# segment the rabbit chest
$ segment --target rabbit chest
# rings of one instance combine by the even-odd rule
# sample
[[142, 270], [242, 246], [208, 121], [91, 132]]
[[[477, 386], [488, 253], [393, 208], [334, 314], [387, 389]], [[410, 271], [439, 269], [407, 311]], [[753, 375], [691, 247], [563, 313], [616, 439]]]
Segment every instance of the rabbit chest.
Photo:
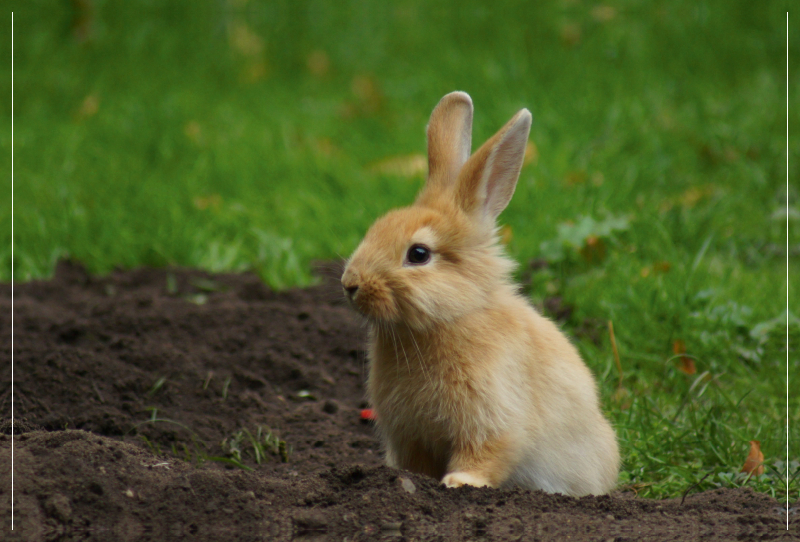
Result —
[[450, 349], [439, 349], [429, 344], [421, 346], [406, 336], [374, 337], [370, 350], [370, 372], [368, 386], [371, 401], [377, 412], [380, 431], [391, 443], [416, 442], [432, 451], [445, 452], [452, 447], [483, 440], [501, 431], [513, 413], [506, 411], [507, 400], [500, 391], [504, 386], [497, 380], [503, 377], [502, 373], [482, 371]]

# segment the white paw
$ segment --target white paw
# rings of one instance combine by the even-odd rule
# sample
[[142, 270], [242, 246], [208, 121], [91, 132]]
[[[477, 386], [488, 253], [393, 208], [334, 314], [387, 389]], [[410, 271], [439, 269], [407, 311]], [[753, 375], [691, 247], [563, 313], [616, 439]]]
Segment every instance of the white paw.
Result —
[[448, 487], [460, 487], [464, 485], [468, 485], [477, 487], [490, 486], [489, 482], [485, 478], [461, 471], [457, 471], [445, 475], [441, 482]]

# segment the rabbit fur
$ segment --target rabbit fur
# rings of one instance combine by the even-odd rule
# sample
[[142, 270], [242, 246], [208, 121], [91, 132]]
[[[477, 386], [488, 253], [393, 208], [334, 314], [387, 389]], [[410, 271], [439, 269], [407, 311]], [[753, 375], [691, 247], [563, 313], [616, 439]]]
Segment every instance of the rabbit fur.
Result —
[[466, 93], [454, 92], [445, 96], [434, 109], [427, 129], [429, 170], [426, 184], [413, 205], [389, 212], [374, 223], [347, 263], [341, 280], [348, 300], [368, 321], [369, 394], [388, 465], [436, 477], [449, 487], [514, 485], [575, 496], [608, 493], [616, 484], [620, 459], [614, 430], [601, 412], [594, 378], [571, 343], [554, 323], [534, 310], [511, 281], [515, 264], [505, 257], [497, 236], [496, 219], [513, 195], [522, 166], [531, 123], [530, 111], [522, 109], [475, 153], [471, 155], [472, 101]]

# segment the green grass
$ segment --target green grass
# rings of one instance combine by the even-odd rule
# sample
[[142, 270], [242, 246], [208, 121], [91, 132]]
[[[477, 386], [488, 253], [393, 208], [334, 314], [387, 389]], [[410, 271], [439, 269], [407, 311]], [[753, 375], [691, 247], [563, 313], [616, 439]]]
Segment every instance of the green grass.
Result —
[[[748, 484], [783, 499], [798, 499], [800, 479], [786, 487], [786, 300], [797, 308], [797, 288], [786, 289], [786, 239], [792, 250], [792, 284], [798, 284], [798, 189], [793, 180], [786, 209], [785, 103], [785, 11], [783, 3], [619, 0], [603, 6], [579, 1], [529, 2], [440, 2], [435, 9], [420, 1], [370, 2], [217, 0], [202, 2], [95, 2], [86, 41], [75, 38], [81, 21], [66, 2], [15, 2], [14, 145], [14, 279], [50, 277], [58, 257], [73, 256], [97, 273], [143, 265], [192, 265], [215, 271], [252, 269], [276, 288], [311, 284], [310, 261], [348, 255], [377, 215], [411, 201], [423, 182], [423, 173], [403, 174], [386, 159], [423, 154], [426, 118], [440, 97], [455, 88], [470, 92], [476, 105], [474, 142], [483, 142], [522, 106], [535, 116], [531, 136], [539, 157], [524, 168], [515, 197], [500, 220], [511, 229], [510, 254], [520, 262], [546, 256], [551, 264], [531, 280], [533, 301], [558, 294], [575, 307], [567, 326], [599, 379], [605, 405], [618, 430], [625, 459], [621, 482], [650, 497], [678, 496], [708, 473], [700, 488]], [[761, 441], [768, 473], [750, 480], [738, 474], [753, 439]], [[2, 228], [0, 280], [11, 279], [10, 227]], [[682, 340], [698, 371], [691, 376], [681, 372], [672, 347]], [[790, 100], [797, 105], [799, 48], [793, 40]], [[11, 130], [0, 133], [2, 171], [10, 171]], [[607, 327], [612, 320], [623, 372], [621, 392]], [[789, 176], [797, 179], [798, 139], [790, 140]], [[795, 394], [788, 405], [793, 429], [800, 423], [800, 401]], [[3, 63], [2, 94], [10, 95], [10, 65]], [[800, 328], [791, 327], [793, 371]], [[594, 321], [597, 344], [579, 333]], [[10, 201], [0, 206], [2, 224], [10, 224]], [[0, 114], [9, 126], [10, 100], [4, 98]], [[791, 442], [790, 461], [800, 458], [796, 436]], [[4, 174], [2, 195], [10, 194], [10, 174]], [[796, 132], [798, 107], [792, 107], [789, 119]], [[0, 48], [9, 59], [10, 39], [3, 39]]]

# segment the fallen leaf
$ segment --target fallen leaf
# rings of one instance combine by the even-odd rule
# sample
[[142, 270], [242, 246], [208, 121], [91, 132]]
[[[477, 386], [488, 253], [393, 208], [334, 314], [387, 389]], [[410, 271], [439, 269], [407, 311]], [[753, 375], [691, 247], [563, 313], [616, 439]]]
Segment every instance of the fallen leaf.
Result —
[[383, 98], [377, 83], [372, 77], [362, 74], [354, 77], [351, 82], [351, 91], [359, 103], [360, 108], [364, 113], [374, 114], [380, 109]]
[[692, 375], [696, 373], [696, 367], [693, 358], [684, 355], [686, 352], [686, 347], [684, 341], [677, 339], [673, 342], [673, 353], [679, 356], [679, 362], [678, 370], [688, 375]]
[[568, 23], [561, 27], [561, 38], [562, 44], [568, 47], [574, 47], [580, 42], [582, 33], [580, 25], [576, 23]]
[[700, 201], [714, 194], [714, 187], [710, 186], [705, 186], [703, 187], [692, 187], [683, 192], [680, 197], [680, 203], [686, 208], [692, 208]]
[[535, 143], [530, 140], [526, 146], [524, 158], [523, 163], [524, 166], [532, 163], [535, 164], [538, 160], [539, 155], [538, 148]]
[[750, 450], [747, 458], [741, 471], [752, 475], [759, 476], [764, 473], [764, 455], [760, 449], [760, 441], [754, 440], [750, 440]]
[[208, 196], [201, 196], [194, 198], [193, 203], [196, 208], [200, 210], [204, 210], [210, 208], [215, 209], [219, 208], [222, 202], [222, 197], [218, 194], [213, 194]]
[[311, 52], [307, 58], [306, 64], [309, 71], [313, 76], [320, 78], [328, 74], [330, 67], [330, 61], [326, 52], [321, 50], [316, 50]]
[[72, 31], [77, 40], [81, 43], [89, 41], [93, 36], [93, 29], [96, 17], [95, 16], [94, 2], [91, 0], [71, 0], [74, 15], [72, 23]]
[[337, 147], [334, 145], [330, 138], [319, 138], [313, 142], [313, 146], [316, 154], [327, 157], [330, 157], [338, 151]]
[[229, 43], [232, 49], [244, 56], [251, 57], [256, 57], [261, 55], [264, 51], [264, 40], [259, 36], [242, 20], [236, 20], [228, 25], [228, 35]]
[[669, 271], [671, 267], [671, 263], [664, 261], [660, 261], [662, 262], [658, 262], [653, 265], [653, 270], [661, 273], [665, 273]]
[[696, 373], [696, 367], [693, 359], [683, 355], [680, 359], [680, 364], [678, 369], [688, 375], [692, 375]]
[[663, 201], [659, 207], [660, 212], [665, 212], [670, 210], [677, 205], [681, 206], [685, 209], [692, 209], [700, 202], [714, 195], [717, 191], [715, 185], [706, 185], [704, 186], [694, 186], [690, 187], [677, 196]]
[[368, 170], [373, 173], [382, 174], [394, 175], [406, 177], [414, 177], [420, 175], [424, 175], [427, 171], [427, 158], [421, 154], [412, 154], [410, 155], [390, 157], [378, 161], [368, 166]]
[[585, 183], [588, 177], [586, 171], [570, 171], [565, 175], [564, 180], [565, 184], [569, 186], [573, 186], [580, 185]]
[[598, 5], [592, 9], [591, 13], [593, 18], [597, 21], [603, 23], [610, 21], [616, 17], [617, 13], [616, 9], [614, 7], [606, 5]]
[[641, 277], [645, 278], [652, 274], [656, 274], [660, 273], [663, 274], [669, 271], [671, 267], [671, 263], [664, 261], [660, 262], [656, 262], [651, 266], [647, 266], [641, 269], [640, 273]]
[[99, 98], [94, 94], [90, 94], [82, 101], [81, 105], [78, 110], [76, 115], [78, 120], [83, 120], [89, 118], [93, 116], [98, 112], [99, 108]]
[[257, 60], [247, 64], [240, 73], [240, 81], [244, 83], [253, 83], [265, 79], [269, 71], [267, 62], [263, 60]]
[[591, 263], [600, 262], [605, 258], [606, 252], [606, 245], [602, 238], [595, 235], [589, 235], [586, 239], [584, 245], [580, 250], [580, 253], [586, 262]]
[[201, 142], [202, 136], [202, 130], [200, 124], [196, 121], [188, 121], [184, 127], [184, 133], [188, 139], [190, 139], [193, 143], [198, 144]]
[[632, 404], [632, 398], [630, 397], [630, 393], [628, 389], [623, 387], [618, 387], [612, 395], [612, 399], [618, 406], [620, 410], [627, 410]]
[[499, 234], [500, 234], [500, 242], [504, 245], [508, 245], [511, 241], [513, 236], [512, 229], [509, 225], [505, 225], [501, 227]]

